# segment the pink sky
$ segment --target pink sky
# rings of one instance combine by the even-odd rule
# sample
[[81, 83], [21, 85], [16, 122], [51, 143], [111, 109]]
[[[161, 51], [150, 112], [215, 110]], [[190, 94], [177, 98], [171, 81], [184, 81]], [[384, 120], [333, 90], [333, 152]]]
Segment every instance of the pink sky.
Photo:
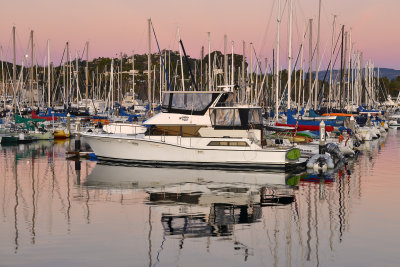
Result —
[[[17, 35], [18, 63], [20, 63], [28, 45], [29, 32], [33, 28], [35, 35], [38, 61], [42, 63], [46, 54], [46, 41], [50, 39], [53, 62], [58, 66], [66, 40], [70, 41], [72, 53], [82, 52], [85, 42], [90, 41], [90, 58], [102, 56], [115, 56], [122, 52], [130, 54], [133, 49], [138, 53], [144, 53], [147, 48], [147, 18], [151, 17], [156, 30], [161, 47], [177, 50], [176, 34], [178, 26], [188, 54], [199, 58], [201, 46], [204, 45], [207, 52], [207, 32], [211, 31], [211, 50], [223, 50], [223, 35], [227, 33], [229, 42], [235, 41], [235, 53], [242, 53], [242, 40], [254, 43], [257, 52], [261, 58], [272, 58], [272, 49], [276, 44], [276, 30], [277, 0], [249, 0], [245, 1], [217, 0], [212, 1], [178, 0], [160, 1], [150, 0], [115, 0], [111, 1], [99, 0], [71, 0], [65, 1], [43, 0], [19, 0], [13, 1], [2, 0], [3, 4], [0, 13], [0, 43], [4, 50], [4, 57], [10, 61], [12, 55], [11, 44], [11, 26], [17, 26]], [[377, 67], [388, 67], [400, 69], [400, 36], [398, 28], [400, 24], [400, 0], [323, 0], [321, 16], [321, 55], [325, 50], [324, 66], [329, 56], [333, 14], [338, 14], [338, 25], [345, 24], [347, 29], [352, 28], [352, 38], [356, 49], [363, 51], [365, 60], [372, 59]], [[314, 18], [314, 41], [316, 40], [317, 24], [318, 0], [294, 0], [294, 35], [293, 54], [296, 55], [306, 19]], [[287, 66], [288, 32], [288, 8], [285, 0], [281, 0], [282, 10], [285, 5], [281, 30], [281, 61], [283, 66]], [[153, 52], [157, 52], [153, 38]]]

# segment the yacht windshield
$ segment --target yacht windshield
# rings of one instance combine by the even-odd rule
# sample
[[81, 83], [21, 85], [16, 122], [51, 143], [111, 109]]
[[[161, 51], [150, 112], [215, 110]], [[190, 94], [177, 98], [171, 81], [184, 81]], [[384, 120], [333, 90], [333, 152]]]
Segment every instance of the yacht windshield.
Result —
[[191, 93], [165, 93], [163, 99], [162, 108], [164, 112], [177, 113], [189, 114], [198, 115], [202, 115], [206, 112], [210, 105], [214, 102], [218, 95], [218, 93], [195, 93], [189, 92]]

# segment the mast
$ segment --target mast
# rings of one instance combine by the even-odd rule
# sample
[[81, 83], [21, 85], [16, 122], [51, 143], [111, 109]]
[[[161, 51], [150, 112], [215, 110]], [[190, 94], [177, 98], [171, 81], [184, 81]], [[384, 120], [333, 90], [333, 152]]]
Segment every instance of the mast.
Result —
[[210, 52], [211, 54], [210, 39], [210, 32], [208, 32], [208, 88], [209, 86], [208, 91], [212, 90], [211, 89], [211, 57]]
[[253, 56], [252, 58], [253, 52], [253, 44], [251, 41], [250, 45], [249, 50], [250, 48], [250, 66], [249, 70], [250, 74], [250, 104], [253, 104], [254, 99], [253, 84]]
[[133, 51], [132, 58], [132, 87], [133, 93], [132, 91], [133, 99], [134, 101], [135, 99], [135, 64], [134, 53]]
[[318, 26], [317, 43], [316, 62], [316, 81], [314, 91], [315, 92], [314, 97], [314, 109], [317, 109], [317, 101], [319, 86], [319, 76], [318, 78], [320, 64], [319, 59], [320, 61], [320, 54], [319, 56], [320, 50], [319, 52], [320, 46], [320, 23], [321, 5], [321, 1], [323, 0], [319, 0], [319, 4], [318, 21]]
[[78, 62], [79, 58], [78, 51], [76, 51], [76, 74], [75, 78], [76, 82], [76, 103], [78, 107], [79, 95], [79, 89], [80, 91], [79, 84], [79, 67]]
[[228, 64], [227, 47], [227, 36], [225, 33], [224, 38], [224, 81], [225, 85], [228, 85]]
[[329, 93], [328, 100], [328, 108], [331, 108], [332, 92], [332, 85], [333, 67], [333, 59], [334, 47], [335, 31], [336, 15], [334, 15], [333, 23], [332, 36], [331, 50], [330, 61], [331, 62], [330, 67], [330, 75], [329, 86], [329, 90], [328, 95]]
[[114, 110], [114, 90], [113, 86], [114, 78], [114, 67], [113, 65], [114, 59], [113, 57], [111, 62], [110, 79], [110, 85], [111, 101], [111, 108], [113, 112]]
[[288, 90], [287, 105], [287, 109], [290, 110], [291, 94], [291, 81], [292, 69], [291, 71], [292, 65], [292, 28], [293, 24], [292, 20], [293, 12], [293, 0], [290, 0], [289, 23], [289, 42], [288, 61]]
[[67, 87], [66, 94], [67, 108], [68, 110], [69, 102], [70, 87], [71, 83], [70, 66], [70, 59], [69, 46], [69, 42], [66, 43], [67, 57], [67, 67], [66, 71], [67, 79]]
[[85, 102], [85, 109], [87, 109], [88, 93], [89, 74], [88, 61], [88, 54], [89, 46], [89, 42], [86, 42], [86, 65], [85, 69], [86, 79], [86, 86], [85, 99], [86, 97]]
[[246, 46], [245, 41], [243, 41], [243, 45], [242, 62], [242, 80], [242, 104], [244, 99], [246, 93], [245, 70], [246, 53], [245, 52]]
[[3, 55], [3, 48], [4, 47], [0, 46], [0, 53], [1, 61], [2, 77], [2, 88], [3, 100], [4, 108], [3, 106], [4, 112], [6, 109], [6, 96], [7, 94], [5, 86], [5, 79], [4, 72]]
[[305, 37], [305, 33], [307, 30], [307, 23], [306, 21], [304, 28], [304, 30], [302, 36], [301, 48], [300, 67], [299, 80], [298, 89], [299, 87], [298, 94], [298, 112], [300, 109], [300, 105], [301, 101], [300, 100], [302, 99], [302, 105], [304, 108], [304, 87], [303, 89], [304, 81], [304, 62], [303, 58], [304, 50]]
[[[182, 49], [181, 44], [180, 31], [178, 27], [178, 34], [179, 50], [180, 59], [181, 73], [182, 90], [183, 91], [185, 91], [184, 76], [183, 62], [182, 57]], [[161, 57], [160, 60], [161, 62]]]
[[202, 46], [201, 51], [200, 67], [201, 71], [200, 69], [200, 89], [201, 87], [200, 91], [201, 90], [205, 89], [203, 87], [203, 66], [204, 50], [204, 46]]
[[47, 45], [48, 51], [48, 108], [52, 107], [51, 106], [51, 94], [50, 96], [51, 92], [51, 65], [50, 61], [51, 63], [50, 54], [50, 40], [48, 40], [48, 47]]
[[30, 83], [31, 101], [31, 109], [33, 109], [34, 96], [33, 95], [33, 87], [34, 71], [33, 66], [34, 68], [34, 57], [33, 53], [34, 49], [33, 44], [34, 46], [33, 37], [33, 30], [32, 30], [30, 35], [30, 39], [31, 45], [30, 43], [31, 49], [31, 61], [30, 78]]
[[15, 33], [16, 27], [14, 26], [12, 30], [13, 46], [13, 101], [14, 113], [16, 113], [16, 77], [16, 44]]
[[122, 55], [122, 51], [120, 54], [120, 65], [119, 82], [119, 86], [118, 99], [118, 103], [120, 103], [120, 97], [124, 98], [123, 97], [122, 84], [122, 66], [123, 66], [122, 62], [123, 58]]
[[277, 33], [277, 50], [276, 63], [276, 75], [275, 102], [275, 117], [276, 121], [278, 121], [279, 109], [279, 58], [280, 38], [280, 30], [281, 14], [280, 16], [281, 10], [281, 2], [282, 1], [278, 0], [278, 9], [277, 26], [278, 26]]
[[151, 19], [148, 19], [148, 89], [148, 93], [149, 111], [151, 107], [151, 70]]
[[[231, 83], [232, 87], [234, 84], [234, 78], [235, 78], [234, 74], [235, 70], [234, 61], [234, 41], [231, 42], [232, 46], [232, 53], [231, 68]], [[233, 92], [234, 91], [234, 87], [233, 86], [232, 88]]]
[[312, 35], [312, 25], [313, 19], [309, 19], [309, 93], [310, 105], [312, 102], [312, 58], [313, 54]]
[[343, 65], [344, 61], [343, 63], [344, 43], [344, 25], [342, 25], [341, 36], [342, 40], [341, 49], [341, 68], [340, 66], [341, 71], [341, 75], [339, 91], [338, 95], [340, 102], [340, 109], [341, 107], [342, 101], [341, 93], [343, 86], [343, 82], [344, 76]]
[[352, 45], [351, 28], [348, 34], [349, 36], [349, 50], [348, 57], [349, 55], [348, 62], [348, 66], [347, 75], [348, 73], [347, 80], [347, 95], [348, 111], [350, 111], [350, 85], [351, 67], [351, 61]]

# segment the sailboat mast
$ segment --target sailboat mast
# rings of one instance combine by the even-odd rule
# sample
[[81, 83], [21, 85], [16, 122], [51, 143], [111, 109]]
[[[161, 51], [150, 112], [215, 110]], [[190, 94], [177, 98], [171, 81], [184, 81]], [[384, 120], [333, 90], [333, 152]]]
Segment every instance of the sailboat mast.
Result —
[[13, 101], [14, 113], [16, 113], [16, 40], [15, 35], [16, 27], [14, 26], [12, 30], [13, 48]]
[[79, 97], [79, 90], [80, 92], [79, 83], [79, 64], [78, 62], [79, 58], [78, 51], [76, 51], [76, 74], [75, 78], [76, 82], [76, 103], [78, 107]]
[[276, 86], [275, 91], [276, 89], [275, 96], [275, 117], [276, 121], [278, 120], [279, 110], [279, 58], [280, 38], [280, 30], [281, 14], [280, 16], [281, 10], [281, 2], [282, 1], [278, 0], [278, 8], [277, 27], [278, 27], [277, 32], [277, 44], [276, 69]]
[[333, 68], [333, 55], [334, 47], [335, 31], [336, 15], [334, 15], [333, 22], [332, 37], [331, 48], [330, 63], [331, 61], [330, 68], [330, 75], [329, 86], [329, 90], [328, 95], [329, 93], [328, 102], [328, 108], [331, 108], [332, 92], [332, 86]]
[[123, 81], [122, 76], [123, 60], [122, 51], [120, 54], [120, 60], [119, 81], [119, 85], [118, 98], [118, 102], [119, 104], [122, 96], [122, 100], [123, 98], [122, 81]]
[[135, 64], [134, 53], [133, 51], [132, 58], [132, 90], [133, 92], [132, 91], [133, 100], [135, 100]]
[[234, 82], [235, 74], [234, 76], [235, 71], [234, 58], [234, 41], [231, 42], [232, 46], [232, 53], [231, 68], [231, 80], [232, 90], [233, 92], [235, 88], [232, 86], [234, 86]]
[[350, 111], [350, 94], [351, 86], [350, 82], [351, 70], [351, 59], [352, 49], [352, 45], [351, 28], [348, 34], [349, 36], [349, 44], [348, 63], [348, 67], [347, 74], [348, 72], [347, 81], [347, 95], [348, 111]]
[[317, 43], [316, 62], [316, 81], [314, 91], [315, 91], [314, 98], [314, 109], [317, 109], [317, 99], [319, 87], [319, 76], [318, 78], [320, 63], [320, 54], [319, 56], [320, 50], [320, 24], [321, 6], [321, 1], [323, 0], [319, 0], [319, 4], [318, 21], [318, 26]]
[[253, 52], [253, 44], [251, 41], [250, 46], [250, 64], [249, 68], [250, 78], [250, 104], [255, 104], [253, 103], [254, 99], [253, 84], [253, 56], [252, 58]]
[[309, 19], [309, 93], [310, 105], [312, 102], [312, 59], [313, 55], [312, 34], [312, 25], [313, 19]]
[[32, 30], [30, 35], [31, 47], [31, 60], [30, 77], [30, 85], [31, 101], [31, 105], [30, 105], [33, 110], [34, 95], [33, 97], [33, 88], [34, 70], [34, 55], [33, 53], [34, 49], [33, 44], [34, 46], [33, 37], [33, 30]]
[[[204, 90], [203, 85], [203, 67], [204, 51], [204, 46], [202, 46], [201, 51], [200, 67], [200, 87], [201, 89], [199, 90]], [[170, 71], [169, 72], [170, 74]]]
[[287, 108], [289, 111], [291, 104], [290, 105], [291, 100], [291, 83], [292, 69], [291, 71], [292, 65], [292, 28], [293, 24], [292, 20], [293, 14], [293, 0], [290, 0], [289, 21], [289, 38], [288, 65], [288, 91], [287, 104]]
[[[179, 50], [180, 59], [181, 73], [181, 79], [182, 87], [182, 91], [185, 91], [184, 74], [183, 66], [182, 51], [181, 43], [180, 32], [179, 27], [178, 30], [178, 34]], [[161, 62], [161, 58], [160, 56], [160, 60]]]
[[50, 56], [50, 40], [48, 40], [48, 46], [47, 44], [48, 52], [47, 50], [48, 54], [48, 108], [52, 107], [51, 106], [51, 94], [50, 96], [51, 92], [50, 93], [51, 89], [51, 65], [50, 61], [51, 63]]
[[6, 100], [7, 94], [5, 86], [5, 80], [4, 69], [3, 52], [3, 48], [4, 47], [0, 46], [0, 53], [1, 61], [2, 77], [2, 89], [3, 99], [3, 103], [4, 107], [3, 108], [5, 112], [6, 106]]
[[226, 86], [228, 83], [228, 64], [227, 47], [227, 36], [225, 33], [224, 38], [224, 82]]
[[86, 42], [86, 65], [85, 69], [86, 79], [86, 88], [85, 99], [86, 97], [85, 102], [85, 109], [87, 109], [88, 93], [89, 74], [88, 63], [88, 56], [89, 46], [89, 42]]
[[246, 93], [246, 84], [245, 71], [246, 53], [246, 44], [244, 40], [242, 43], [243, 52], [242, 53], [242, 78], [242, 97], [241, 101], [242, 105], [245, 99]]
[[[111, 62], [110, 79], [110, 85], [111, 101], [111, 108], [113, 111], [114, 107], [114, 90], [113, 86], [114, 76], [114, 68], [113, 63], [114, 65], [114, 60], [113, 57]], [[149, 103], [151, 102], [150, 100]]]
[[66, 106], [68, 110], [69, 102], [70, 87], [71, 83], [70, 66], [70, 59], [69, 46], [69, 42], [67, 42], [66, 45], [67, 55], [66, 53], [67, 58], [66, 63], [67, 63], [67, 67], [66, 71], [67, 81], [66, 86], [67, 88], [65, 97], [66, 105]]
[[210, 32], [208, 32], [208, 91], [212, 90], [211, 89], [211, 57], [210, 53], [211, 55], [210, 39]]
[[149, 111], [150, 109], [152, 104], [151, 97], [151, 19], [148, 19], [148, 89], [148, 93]]

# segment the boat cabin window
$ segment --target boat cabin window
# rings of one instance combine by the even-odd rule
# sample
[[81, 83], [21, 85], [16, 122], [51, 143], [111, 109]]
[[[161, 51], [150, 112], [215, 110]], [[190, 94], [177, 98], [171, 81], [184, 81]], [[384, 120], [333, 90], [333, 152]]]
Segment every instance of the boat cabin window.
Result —
[[198, 93], [194, 92], [182, 93], [168, 93], [164, 93], [162, 105], [163, 112], [176, 113], [198, 115], [204, 115], [207, 110], [213, 103], [220, 93], [215, 92], [213, 93], [203, 93], [205, 92]]
[[206, 146], [232, 146], [247, 147], [249, 146], [247, 142], [243, 141], [212, 141]]
[[211, 123], [214, 128], [237, 129], [248, 129], [259, 128], [262, 124], [262, 120], [261, 109], [237, 108], [216, 108], [212, 110], [210, 115], [211, 117]]

